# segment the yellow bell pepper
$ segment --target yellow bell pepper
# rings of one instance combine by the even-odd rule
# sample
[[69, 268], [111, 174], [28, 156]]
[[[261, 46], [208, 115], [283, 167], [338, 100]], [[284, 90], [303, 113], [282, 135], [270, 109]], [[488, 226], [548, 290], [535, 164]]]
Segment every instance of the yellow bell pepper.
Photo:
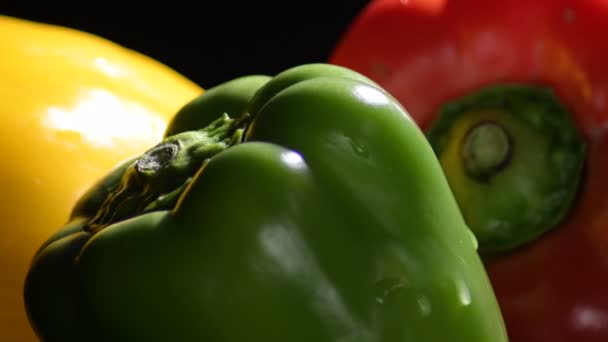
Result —
[[161, 138], [169, 118], [183, 105], [203, 92], [201, 88], [166, 65], [101, 37], [66, 27], [39, 23], [0, 15], [0, 143], [1, 149], [0, 186], [3, 193], [0, 214], [0, 341], [36, 341], [35, 336], [27, 320], [23, 302], [23, 285], [26, 271], [36, 250], [50, 233], [49, 227], [61, 227], [68, 217], [71, 207], [79, 196], [110, 167], [135, 154], [140, 154]]

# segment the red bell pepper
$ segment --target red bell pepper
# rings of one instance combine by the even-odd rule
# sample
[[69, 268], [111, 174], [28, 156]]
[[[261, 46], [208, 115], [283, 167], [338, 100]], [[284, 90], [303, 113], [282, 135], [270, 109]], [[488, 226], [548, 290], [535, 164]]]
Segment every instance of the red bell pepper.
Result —
[[480, 241], [480, 250], [500, 304], [511, 342], [608, 341], [608, 140], [608, 0], [501, 0], [374, 0], [366, 7], [350, 26], [329, 58], [329, 62], [351, 68], [369, 77], [394, 95], [428, 134], [469, 225]]

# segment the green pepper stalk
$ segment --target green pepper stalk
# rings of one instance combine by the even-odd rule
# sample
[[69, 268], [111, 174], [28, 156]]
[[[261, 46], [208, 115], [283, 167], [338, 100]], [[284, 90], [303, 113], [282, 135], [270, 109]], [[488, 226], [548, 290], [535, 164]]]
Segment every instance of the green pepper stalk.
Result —
[[160, 143], [146, 152], [135, 161], [125, 170], [119, 170], [123, 173], [119, 184], [105, 199], [95, 215], [86, 225], [86, 229], [92, 232], [96, 232], [108, 225], [149, 211], [169, 209], [175, 206], [177, 199], [198, 169], [213, 156], [226, 149], [240, 142], [243, 131], [239, 126], [239, 121], [229, 118], [226, 113], [219, 118], [201, 130], [183, 132], [166, 138]]

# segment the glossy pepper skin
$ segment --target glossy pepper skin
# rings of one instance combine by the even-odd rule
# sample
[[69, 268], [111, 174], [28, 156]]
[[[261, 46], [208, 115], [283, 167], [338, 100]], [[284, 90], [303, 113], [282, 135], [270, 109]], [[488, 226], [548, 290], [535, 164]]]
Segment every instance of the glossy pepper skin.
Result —
[[22, 297], [23, 282], [33, 253], [69, 216], [72, 205], [92, 183], [120, 160], [142, 152], [161, 137], [171, 116], [185, 103], [202, 92], [200, 87], [166, 66], [136, 52], [99, 37], [69, 28], [43, 24], [0, 15], [0, 143], [4, 161], [0, 170], [0, 185], [4, 194], [0, 211], [0, 269], [2, 273], [0, 284], [0, 341], [35, 341], [36, 337], [27, 321]]
[[[212, 88], [179, 111], [173, 122], [192, 122], [195, 126], [169, 124], [179, 128], [141, 156], [114, 169], [84, 196], [74, 208], [72, 220], [61, 234], [50, 238], [34, 259], [25, 288], [25, 299], [33, 327], [45, 341], [112, 340], [179, 341], [449, 341], [506, 342], [501, 315], [476, 249], [475, 239], [465, 224], [435, 156], [423, 134], [396, 100], [368, 79], [347, 69], [325, 64], [295, 66], [271, 78], [263, 75], [246, 76]], [[231, 101], [252, 95], [250, 99], [226, 110]], [[174, 179], [185, 179], [185, 183], [172, 184]]]
[[[580, 175], [573, 173], [569, 179], [581, 181], [570, 207], [551, 229], [515, 249], [508, 249], [500, 254], [484, 254], [485, 264], [501, 307], [511, 341], [575, 341], [596, 342], [608, 340], [608, 199], [606, 195], [608, 163], [606, 126], [608, 119], [606, 100], [608, 93], [608, 36], [606, 30], [608, 3], [604, 1], [508, 1], [491, 2], [476, 0], [413, 0], [407, 1], [378, 0], [370, 3], [348, 30], [330, 57], [331, 62], [354, 69], [373, 79], [398, 99], [425, 132], [431, 131], [445, 106], [489, 88], [507, 86], [542, 87], [559, 100], [585, 144], [585, 155]], [[457, 186], [454, 194], [467, 210], [474, 201], [490, 201], [497, 197], [483, 196], [474, 186]], [[541, 179], [553, 179], [563, 168], [531, 168]], [[447, 176], [462, 172], [459, 166], [444, 164]], [[539, 148], [541, 144], [527, 143], [519, 151]], [[537, 152], [531, 162], [544, 159], [548, 154]], [[569, 147], [576, 149], [581, 145], [574, 141]], [[524, 180], [531, 175], [524, 172], [519, 179]], [[536, 135], [526, 135], [527, 139], [535, 139]], [[489, 210], [477, 214], [492, 215]]]

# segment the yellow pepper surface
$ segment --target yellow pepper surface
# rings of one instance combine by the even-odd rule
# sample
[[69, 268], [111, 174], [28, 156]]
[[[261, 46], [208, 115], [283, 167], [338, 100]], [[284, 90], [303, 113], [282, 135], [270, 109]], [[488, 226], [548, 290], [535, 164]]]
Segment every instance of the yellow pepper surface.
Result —
[[170, 117], [184, 104], [203, 92], [200, 87], [164, 64], [101, 37], [70, 28], [40, 23], [0, 15], [0, 186], [2, 193], [0, 210], [0, 341], [37, 341], [27, 319], [23, 302], [23, 287], [26, 271], [36, 250], [49, 235], [65, 223], [75, 201], [90, 185], [122, 160], [144, 151], [161, 138]]

